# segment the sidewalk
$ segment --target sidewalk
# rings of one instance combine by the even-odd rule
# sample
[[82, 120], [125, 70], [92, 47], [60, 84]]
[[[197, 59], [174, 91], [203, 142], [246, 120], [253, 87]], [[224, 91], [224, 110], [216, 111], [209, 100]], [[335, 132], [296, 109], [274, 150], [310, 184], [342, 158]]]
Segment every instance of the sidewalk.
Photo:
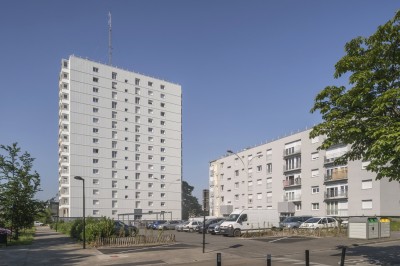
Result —
[[[145, 265], [182, 265], [201, 266], [216, 265], [216, 260], [217, 256], [216, 252], [209, 252], [203, 253], [200, 248], [175, 249], [167, 250], [154, 250], [143, 252], [134, 252], [103, 254], [95, 248], [87, 247], [87, 249], [83, 249], [81, 244], [76, 242], [70, 238], [47, 227], [38, 227], [33, 244], [26, 246], [15, 246], [0, 248], [0, 266], [65, 265], [89, 265], [93, 266], [102, 265], [134, 266]], [[244, 258], [234, 254], [226, 254], [222, 253], [222, 265], [228, 265], [232, 266], [247, 265], [257, 266], [266, 265], [266, 258]], [[394, 232], [391, 238], [374, 241], [356, 241], [361, 245], [366, 245], [378, 242], [385, 242], [397, 239], [398, 240], [400, 236], [399, 232]], [[273, 257], [272, 260], [274, 266], [292, 265]]]

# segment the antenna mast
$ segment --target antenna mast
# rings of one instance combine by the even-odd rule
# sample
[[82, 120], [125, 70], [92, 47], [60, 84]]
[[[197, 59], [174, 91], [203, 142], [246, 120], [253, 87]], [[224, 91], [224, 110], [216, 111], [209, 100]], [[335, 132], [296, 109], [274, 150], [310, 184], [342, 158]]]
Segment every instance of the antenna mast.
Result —
[[108, 64], [111, 65], [112, 63], [112, 21], [111, 14], [110, 11], [108, 15], [109, 19], [108, 21], [109, 31], [109, 35], [108, 52], [109, 61]]

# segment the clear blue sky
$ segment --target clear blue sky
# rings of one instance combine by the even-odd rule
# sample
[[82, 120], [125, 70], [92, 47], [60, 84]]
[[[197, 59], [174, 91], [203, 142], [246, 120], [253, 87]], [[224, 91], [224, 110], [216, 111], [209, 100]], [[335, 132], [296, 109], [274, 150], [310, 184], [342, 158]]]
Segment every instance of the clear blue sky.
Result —
[[107, 14], [111, 10], [113, 18], [113, 65], [181, 84], [183, 91], [183, 147], [184, 179], [196, 188], [194, 195], [200, 198], [201, 190], [208, 187], [208, 163], [224, 154], [227, 149], [238, 150], [311, 126], [320, 121], [319, 114], [309, 114], [315, 95], [327, 85], [342, 83], [333, 79], [334, 65], [344, 54], [344, 44], [356, 36], [367, 36], [373, 33], [377, 27], [392, 18], [400, 5], [399, 1], [344, 0], [338, 1], [245, 1], [215, 1], [207, 0], [155, 1], [151, 0], [131, 1], [9, 1], [1, 1], [0, 74], [1, 79], [0, 128], [0, 144], [10, 144], [16, 142], [36, 159], [34, 166], [41, 175], [43, 192], [38, 197], [45, 200], [56, 195], [58, 188], [58, 160], [57, 156], [58, 112], [58, 77], [61, 59], [73, 54], [106, 63], [108, 41]]

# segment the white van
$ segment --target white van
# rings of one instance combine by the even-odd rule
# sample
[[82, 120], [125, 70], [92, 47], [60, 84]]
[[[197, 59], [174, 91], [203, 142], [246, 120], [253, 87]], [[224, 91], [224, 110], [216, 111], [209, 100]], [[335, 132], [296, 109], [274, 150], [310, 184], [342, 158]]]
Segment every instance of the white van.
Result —
[[255, 230], [271, 228], [279, 226], [279, 215], [277, 210], [268, 209], [246, 209], [242, 210], [236, 210], [232, 212], [226, 220], [220, 226], [220, 234], [227, 236], [232, 236], [239, 237], [243, 231], [251, 231]]

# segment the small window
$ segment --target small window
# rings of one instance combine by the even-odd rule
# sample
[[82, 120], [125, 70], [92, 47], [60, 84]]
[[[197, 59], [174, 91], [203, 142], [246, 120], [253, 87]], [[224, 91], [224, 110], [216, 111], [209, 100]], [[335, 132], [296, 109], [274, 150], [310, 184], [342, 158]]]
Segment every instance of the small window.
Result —
[[99, 99], [95, 97], [93, 97], [93, 101], [94, 103], [98, 103]]
[[319, 203], [312, 203], [312, 210], [319, 210]]
[[93, 118], [93, 123], [98, 123], [99, 121], [99, 119], [97, 118]]
[[140, 85], [140, 79], [139, 78], [135, 78], [135, 85]]
[[114, 79], [114, 81], [117, 77], [117, 73], [113, 72], [112, 73], [112, 79]]
[[312, 191], [312, 194], [316, 194], [319, 193], [319, 186], [313, 186], [311, 187]]
[[117, 89], [117, 82], [112, 82], [112, 89]]
[[93, 82], [96, 82], [97, 83], [99, 79], [97, 77], [93, 77]]
[[98, 93], [99, 91], [100, 90], [96, 87], [93, 87], [93, 91], [94, 93]]
[[164, 90], [165, 89], [165, 85], [160, 85], [160, 89]]
[[362, 209], [372, 209], [373, 205], [372, 204], [372, 200], [362, 200]]
[[98, 143], [99, 141], [99, 139], [95, 138], [93, 138], [93, 143]]
[[371, 189], [372, 187], [372, 179], [368, 179], [370, 180], [362, 180], [362, 189]]
[[98, 113], [99, 109], [97, 108], [93, 108], [93, 113]]
[[160, 97], [163, 99], [165, 99], [165, 94], [160, 94]]
[[149, 85], [151, 87], [153, 84], [154, 83], [149, 81], [148, 83], [148, 87]]
[[319, 158], [319, 153], [318, 152], [314, 152], [312, 153], [311, 154], [311, 160], [318, 160]]
[[117, 112], [116, 111], [112, 111], [112, 118], [115, 119], [117, 118]]
[[97, 73], [99, 69], [97, 67], [93, 67], [93, 72], [96, 72]]
[[152, 100], [148, 100], [148, 104], [151, 105], [153, 104], [153, 101]]
[[160, 103], [160, 105], [163, 109], [165, 107], [165, 103]]
[[154, 95], [153, 91], [149, 90], [148, 93], [149, 96], [153, 96]]
[[99, 132], [98, 128], [93, 128], [93, 133], [98, 133]]

